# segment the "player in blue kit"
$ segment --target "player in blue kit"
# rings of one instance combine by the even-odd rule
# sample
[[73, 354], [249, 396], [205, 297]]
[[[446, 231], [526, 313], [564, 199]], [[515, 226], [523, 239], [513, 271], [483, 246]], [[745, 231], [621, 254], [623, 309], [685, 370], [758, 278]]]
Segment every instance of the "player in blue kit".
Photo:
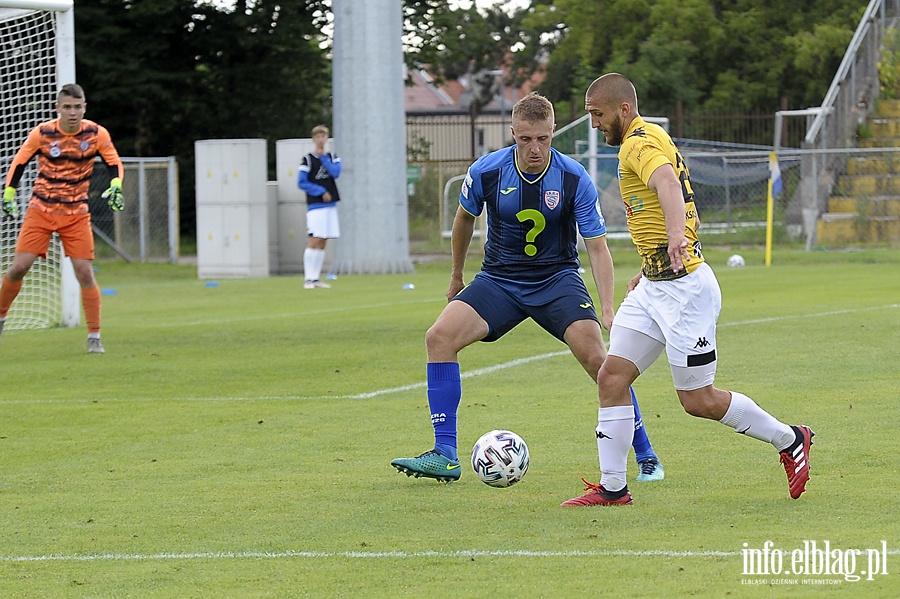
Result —
[[[434, 448], [416, 457], [393, 459], [391, 465], [404, 474], [450, 482], [460, 478], [460, 464], [457, 452], [457, 413], [462, 391], [458, 352], [477, 341], [495, 341], [529, 317], [552, 335], [565, 343], [594, 382], [607, 354], [600, 325], [609, 330], [613, 320], [614, 273], [596, 188], [582, 165], [550, 147], [556, 122], [551, 102], [533, 92], [517, 102], [513, 109], [511, 131], [516, 145], [487, 154], [471, 165], [461, 189], [460, 204], [452, 228], [452, 268], [447, 305], [426, 334], [428, 399], [435, 436]], [[646, 434], [633, 393], [635, 415], [634, 447], [640, 468], [639, 481], [663, 480], [664, 472]], [[487, 209], [488, 231], [482, 268], [467, 287], [464, 282], [464, 265], [476, 218]], [[590, 295], [579, 272], [577, 233], [583, 236], [602, 305], [599, 320]]]

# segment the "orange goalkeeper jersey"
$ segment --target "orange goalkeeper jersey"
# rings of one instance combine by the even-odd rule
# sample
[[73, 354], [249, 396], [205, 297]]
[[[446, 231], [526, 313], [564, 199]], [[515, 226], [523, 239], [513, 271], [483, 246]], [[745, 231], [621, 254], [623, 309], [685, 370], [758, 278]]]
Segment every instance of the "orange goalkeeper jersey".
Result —
[[38, 174], [32, 188], [32, 203], [43, 204], [42, 208], [51, 210], [64, 209], [74, 212], [86, 212], [89, 186], [96, 158], [98, 154], [110, 170], [110, 178], [123, 176], [123, 166], [108, 131], [101, 125], [86, 119], [82, 120], [80, 128], [76, 133], [66, 133], [59, 127], [59, 118], [39, 124], [32, 130], [14, 158], [7, 176], [6, 186], [17, 187], [25, 167], [34, 156], [38, 154]]

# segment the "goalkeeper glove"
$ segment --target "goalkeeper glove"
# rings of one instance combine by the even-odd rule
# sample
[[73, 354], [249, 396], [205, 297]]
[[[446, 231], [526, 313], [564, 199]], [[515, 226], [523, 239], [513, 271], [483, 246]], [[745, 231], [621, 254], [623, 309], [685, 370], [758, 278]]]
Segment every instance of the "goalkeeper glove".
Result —
[[2, 210], [4, 214], [8, 216], [17, 217], [19, 213], [18, 206], [16, 202], [16, 188], [7, 185], [4, 190], [3, 195]]
[[108, 199], [108, 203], [111, 209], [115, 212], [122, 211], [124, 207], [124, 197], [121, 190], [122, 183], [120, 178], [116, 177], [110, 181], [110, 186], [100, 197], [104, 199]]

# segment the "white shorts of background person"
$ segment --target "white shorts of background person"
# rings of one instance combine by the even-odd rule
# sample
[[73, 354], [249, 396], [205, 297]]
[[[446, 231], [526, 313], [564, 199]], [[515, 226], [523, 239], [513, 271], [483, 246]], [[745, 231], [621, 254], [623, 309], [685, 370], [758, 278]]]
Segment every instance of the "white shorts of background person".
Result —
[[340, 232], [337, 206], [332, 207], [318, 208], [307, 212], [307, 232], [309, 237], [314, 237], [320, 239], [336, 239], [340, 237]]
[[304, 253], [304, 273], [305, 281], [304, 285], [305, 289], [327, 288], [331, 286], [319, 280], [325, 255], [325, 247], [328, 239], [337, 239], [340, 235], [337, 206], [312, 209], [307, 212], [307, 224], [308, 238], [307, 247]]

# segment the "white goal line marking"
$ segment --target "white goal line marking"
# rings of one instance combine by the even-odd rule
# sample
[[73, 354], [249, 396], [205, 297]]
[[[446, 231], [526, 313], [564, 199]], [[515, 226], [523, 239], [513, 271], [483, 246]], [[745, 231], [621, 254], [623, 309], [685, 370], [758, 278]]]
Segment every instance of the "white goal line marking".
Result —
[[[349, 399], [369, 399], [390, 394], [426, 388], [428, 382], [422, 381], [416, 383], [354, 394], [311, 396], [294, 395], [276, 396], [230, 397], [119, 398], [91, 399], [20, 399], [0, 400], [0, 404], [76, 403], [91, 403], [96, 401], [125, 403], [132, 402], [167, 401], [241, 401], [306, 400]], [[806, 318], [815, 318], [900, 308], [900, 304], [887, 304], [889, 305], [814, 313], [771, 317], [730, 322], [719, 324], [718, 328], [794, 320]], [[462, 379], [477, 377], [540, 360], [562, 356], [570, 353], [568, 349], [521, 358], [478, 369], [466, 371], [461, 374]]]
[[[56, 554], [25, 556], [0, 556], [0, 562], [51, 562], [70, 561], [74, 562], [107, 561], [193, 560], [204, 559], [220, 560], [239, 559], [277, 559], [294, 558], [317, 559], [398, 559], [423, 558], [520, 557], [626, 557], [703, 558], [736, 557], [742, 555], [742, 551], [688, 551], [666, 550], [599, 550], [577, 551], [481, 550], [438, 551], [407, 552], [403, 551], [375, 552], [345, 551], [288, 551], [275, 552], [213, 552], [137, 554], [76, 554], [66, 555]], [[891, 555], [900, 555], [900, 550], [894, 549], [886, 551]]]

